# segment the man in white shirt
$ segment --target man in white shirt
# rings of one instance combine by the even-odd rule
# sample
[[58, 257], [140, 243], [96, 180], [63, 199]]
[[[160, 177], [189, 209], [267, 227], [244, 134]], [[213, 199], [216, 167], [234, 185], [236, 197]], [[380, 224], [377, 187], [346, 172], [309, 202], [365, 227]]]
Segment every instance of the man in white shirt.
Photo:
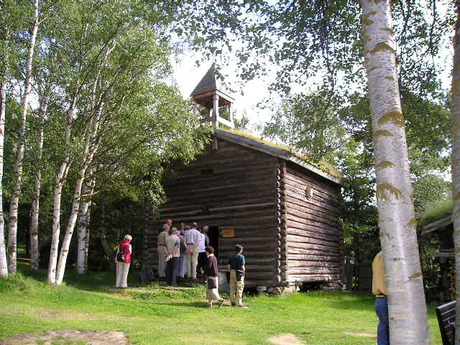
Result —
[[200, 231], [200, 236], [197, 248], [198, 252], [198, 259], [197, 272], [198, 276], [204, 276], [204, 269], [207, 261], [207, 257], [205, 249], [206, 245], [205, 246], [206, 241], [206, 237], [204, 233]]
[[187, 277], [190, 279], [196, 279], [196, 272], [198, 260], [198, 246], [201, 236], [200, 232], [196, 228], [198, 224], [194, 222], [191, 227], [191, 229], [185, 232], [185, 242], [187, 254]]

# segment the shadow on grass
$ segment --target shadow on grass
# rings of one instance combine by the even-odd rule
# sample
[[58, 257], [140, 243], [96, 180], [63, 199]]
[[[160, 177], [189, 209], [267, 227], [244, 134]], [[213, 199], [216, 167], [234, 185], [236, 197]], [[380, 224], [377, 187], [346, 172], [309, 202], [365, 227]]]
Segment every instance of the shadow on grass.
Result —
[[[103, 291], [109, 286], [113, 286], [115, 281], [115, 272], [90, 272], [82, 275], [78, 274], [75, 270], [70, 269], [65, 272], [64, 281], [66, 285], [74, 287], [81, 290], [92, 291]], [[47, 281], [47, 275], [48, 273], [46, 269], [41, 269], [34, 271], [29, 269], [19, 270], [24, 276], [35, 279], [35, 280], [46, 283]]]
[[[203, 299], [203, 301], [194, 301], [196, 302], [184, 301], [170, 300], [168, 301], [156, 302], [155, 305], [173, 306], [188, 307], [200, 309], [210, 309], [206, 307], [206, 304]], [[217, 309], [217, 307], [216, 307], [212, 309]]]
[[347, 292], [346, 298], [342, 299], [331, 299], [327, 305], [331, 307], [337, 309], [346, 310], [365, 311], [374, 310], [375, 297], [367, 293], [357, 292]]

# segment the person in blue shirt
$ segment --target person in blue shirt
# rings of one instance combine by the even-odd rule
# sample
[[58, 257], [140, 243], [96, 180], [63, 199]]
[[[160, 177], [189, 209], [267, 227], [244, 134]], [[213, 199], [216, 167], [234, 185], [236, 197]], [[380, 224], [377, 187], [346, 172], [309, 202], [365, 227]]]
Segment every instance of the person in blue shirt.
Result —
[[243, 250], [243, 246], [238, 243], [235, 247], [235, 253], [230, 256], [228, 260], [228, 268], [230, 272], [230, 297], [231, 305], [239, 307], [245, 307], [242, 302], [242, 296], [244, 288], [245, 268], [245, 258], [242, 254]]

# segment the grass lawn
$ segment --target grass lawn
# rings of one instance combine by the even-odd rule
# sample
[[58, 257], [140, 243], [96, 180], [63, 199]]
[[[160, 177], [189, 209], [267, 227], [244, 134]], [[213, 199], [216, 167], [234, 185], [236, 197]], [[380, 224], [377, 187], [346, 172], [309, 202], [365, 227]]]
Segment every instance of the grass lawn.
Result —
[[[124, 332], [132, 344], [269, 344], [268, 338], [282, 334], [291, 333], [306, 344], [336, 344], [345, 345], [376, 344], [375, 338], [350, 334], [375, 334], [377, 320], [373, 308], [373, 299], [371, 295], [346, 292], [331, 292], [319, 291], [293, 294], [277, 297], [257, 296], [245, 297], [244, 301], [250, 305], [249, 309], [230, 307], [228, 301], [221, 308], [205, 309], [204, 288], [200, 286], [186, 291], [179, 291], [153, 286], [132, 288], [118, 293], [106, 291], [113, 285], [114, 277], [113, 273], [101, 273], [79, 276], [69, 271], [66, 275], [66, 285], [58, 287], [46, 285], [45, 272], [33, 273], [29, 271], [0, 280], [0, 340], [17, 334], [28, 333], [42, 334], [48, 331], [68, 330], [115, 331]], [[441, 341], [433, 308], [429, 309], [432, 344], [440, 345]]]

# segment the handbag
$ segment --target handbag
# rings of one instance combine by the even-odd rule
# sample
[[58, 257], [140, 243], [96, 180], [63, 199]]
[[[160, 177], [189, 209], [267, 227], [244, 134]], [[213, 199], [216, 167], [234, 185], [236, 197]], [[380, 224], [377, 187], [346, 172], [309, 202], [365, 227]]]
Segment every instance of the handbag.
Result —
[[209, 289], [213, 289], [217, 288], [217, 282], [216, 277], [207, 277], [207, 288]]
[[123, 253], [124, 252], [118, 251], [117, 250], [116, 257], [117, 262], [125, 262], [125, 257]]

